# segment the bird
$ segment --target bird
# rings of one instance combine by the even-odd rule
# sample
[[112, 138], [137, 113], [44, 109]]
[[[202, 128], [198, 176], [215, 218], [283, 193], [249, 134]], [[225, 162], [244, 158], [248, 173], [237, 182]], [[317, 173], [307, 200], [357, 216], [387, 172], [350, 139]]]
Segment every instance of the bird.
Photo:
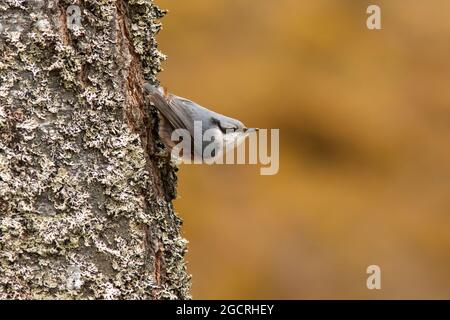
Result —
[[[223, 154], [224, 150], [229, 151], [230, 146], [234, 148], [241, 144], [248, 135], [259, 130], [258, 128], [248, 128], [240, 121], [210, 110], [192, 101], [170, 93], [164, 88], [160, 86], [156, 86], [146, 82], [143, 86], [145, 94], [149, 97], [149, 101], [158, 111], [160, 115], [159, 134], [163, 142], [170, 152], [176, 147], [179, 142], [174, 139], [174, 132], [177, 133], [175, 137], [183, 137], [184, 149], [188, 154], [182, 154], [181, 157], [185, 159], [201, 161], [215, 159]], [[188, 137], [190, 141], [184, 141]]]

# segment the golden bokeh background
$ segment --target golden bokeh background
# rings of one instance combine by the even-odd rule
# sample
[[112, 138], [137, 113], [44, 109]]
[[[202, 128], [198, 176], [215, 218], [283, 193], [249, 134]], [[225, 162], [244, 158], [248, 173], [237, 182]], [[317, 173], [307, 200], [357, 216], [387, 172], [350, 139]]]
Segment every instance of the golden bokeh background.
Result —
[[[446, 0], [414, 1], [288, 0], [157, 0], [157, 5], [170, 11], [163, 21], [164, 28], [158, 37], [160, 50], [169, 55], [159, 79], [171, 92], [191, 99], [218, 112], [240, 119], [248, 126], [280, 129], [280, 172], [273, 176], [259, 176], [259, 166], [182, 165], [179, 174], [179, 198], [175, 202], [176, 210], [184, 220], [184, 233], [189, 242], [188, 267], [193, 276], [193, 297], [197, 299], [231, 298], [280, 299], [329, 298], [450, 298], [450, 18], [450, 2]], [[383, 30], [371, 31], [366, 28], [366, 10], [369, 4], [381, 5]], [[373, 264], [380, 265], [382, 274], [382, 290], [366, 289], [366, 268]]]

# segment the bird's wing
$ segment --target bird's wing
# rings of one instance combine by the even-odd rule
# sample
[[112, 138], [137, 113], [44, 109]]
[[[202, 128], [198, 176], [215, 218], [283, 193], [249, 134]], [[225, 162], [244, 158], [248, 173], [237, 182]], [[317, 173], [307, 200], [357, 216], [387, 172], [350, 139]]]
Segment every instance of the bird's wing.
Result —
[[174, 129], [187, 128], [190, 132], [192, 127], [193, 129], [193, 124], [188, 121], [189, 115], [190, 110], [186, 109], [180, 101], [178, 97], [171, 95], [166, 95], [158, 88], [147, 83], [144, 86], [145, 91], [149, 94], [150, 101], [162, 115], [170, 124]]
[[[193, 102], [183, 98], [170, 94], [168, 98], [168, 102], [167, 106], [169, 107], [170, 111], [164, 110], [171, 115], [172, 119], [167, 118], [172, 124], [178, 128], [184, 128], [188, 130], [193, 137], [194, 129], [194, 121], [198, 119], [198, 116], [196, 112], [194, 107], [192, 106]], [[163, 115], [166, 116], [162, 110]]]

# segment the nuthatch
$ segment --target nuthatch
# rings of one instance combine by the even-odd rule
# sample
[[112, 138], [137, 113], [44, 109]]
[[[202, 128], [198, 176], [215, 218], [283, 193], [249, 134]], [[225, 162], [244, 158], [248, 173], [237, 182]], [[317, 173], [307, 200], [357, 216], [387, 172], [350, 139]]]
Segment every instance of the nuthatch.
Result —
[[[154, 105], [161, 115], [161, 120], [159, 129], [159, 133], [161, 138], [167, 147], [171, 150], [177, 144], [172, 139], [172, 133], [178, 129], [183, 129], [187, 131], [192, 139], [196, 138], [195, 133], [197, 124], [201, 124], [201, 135], [203, 136], [207, 130], [214, 136], [214, 142], [220, 151], [227, 146], [232, 144], [236, 146], [243, 142], [249, 134], [258, 130], [254, 128], [246, 128], [243, 123], [238, 120], [225, 116], [207, 109], [189, 100], [166, 92], [163, 87], [157, 87], [145, 82], [144, 89], [149, 97], [150, 102]], [[203, 141], [200, 143], [194, 143], [191, 152], [191, 158], [196, 159], [205, 159], [209, 157], [203, 153], [205, 149], [212, 141]], [[212, 154], [213, 158], [220, 154]]]

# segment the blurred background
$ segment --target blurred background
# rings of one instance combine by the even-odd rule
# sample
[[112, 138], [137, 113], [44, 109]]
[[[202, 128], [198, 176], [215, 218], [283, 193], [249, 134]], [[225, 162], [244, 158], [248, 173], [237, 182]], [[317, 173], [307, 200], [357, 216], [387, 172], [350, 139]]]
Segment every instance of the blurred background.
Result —
[[[415, 1], [287, 0], [156, 0], [159, 6], [170, 11], [162, 21], [164, 28], [158, 37], [161, 51], [169, 55], [159, 79], [171, 92], [191, 99], [218, 112], [240, 119], [249, 126], [280, 129], [280, 172], [273, 176], [260, 176], [259, 166], [243, 165], [183, 165], [179, 173], [179, 197], [174, 204], [184, 222], [184, 235], [189, 240], [188, 267], [193, 276], [193, 297], [197, 299], [266, 298], [281, 299], [336, 298], [450, 298], [450, 18], [450, 2], [446, 0]], [[369, 4], [381, 5], [383, 31], [371, 31], [366, 28], [366, 10]], [[366, 289], [366, 268], [373, 264], [380, 265], [382, 274], [382, 290]]]

